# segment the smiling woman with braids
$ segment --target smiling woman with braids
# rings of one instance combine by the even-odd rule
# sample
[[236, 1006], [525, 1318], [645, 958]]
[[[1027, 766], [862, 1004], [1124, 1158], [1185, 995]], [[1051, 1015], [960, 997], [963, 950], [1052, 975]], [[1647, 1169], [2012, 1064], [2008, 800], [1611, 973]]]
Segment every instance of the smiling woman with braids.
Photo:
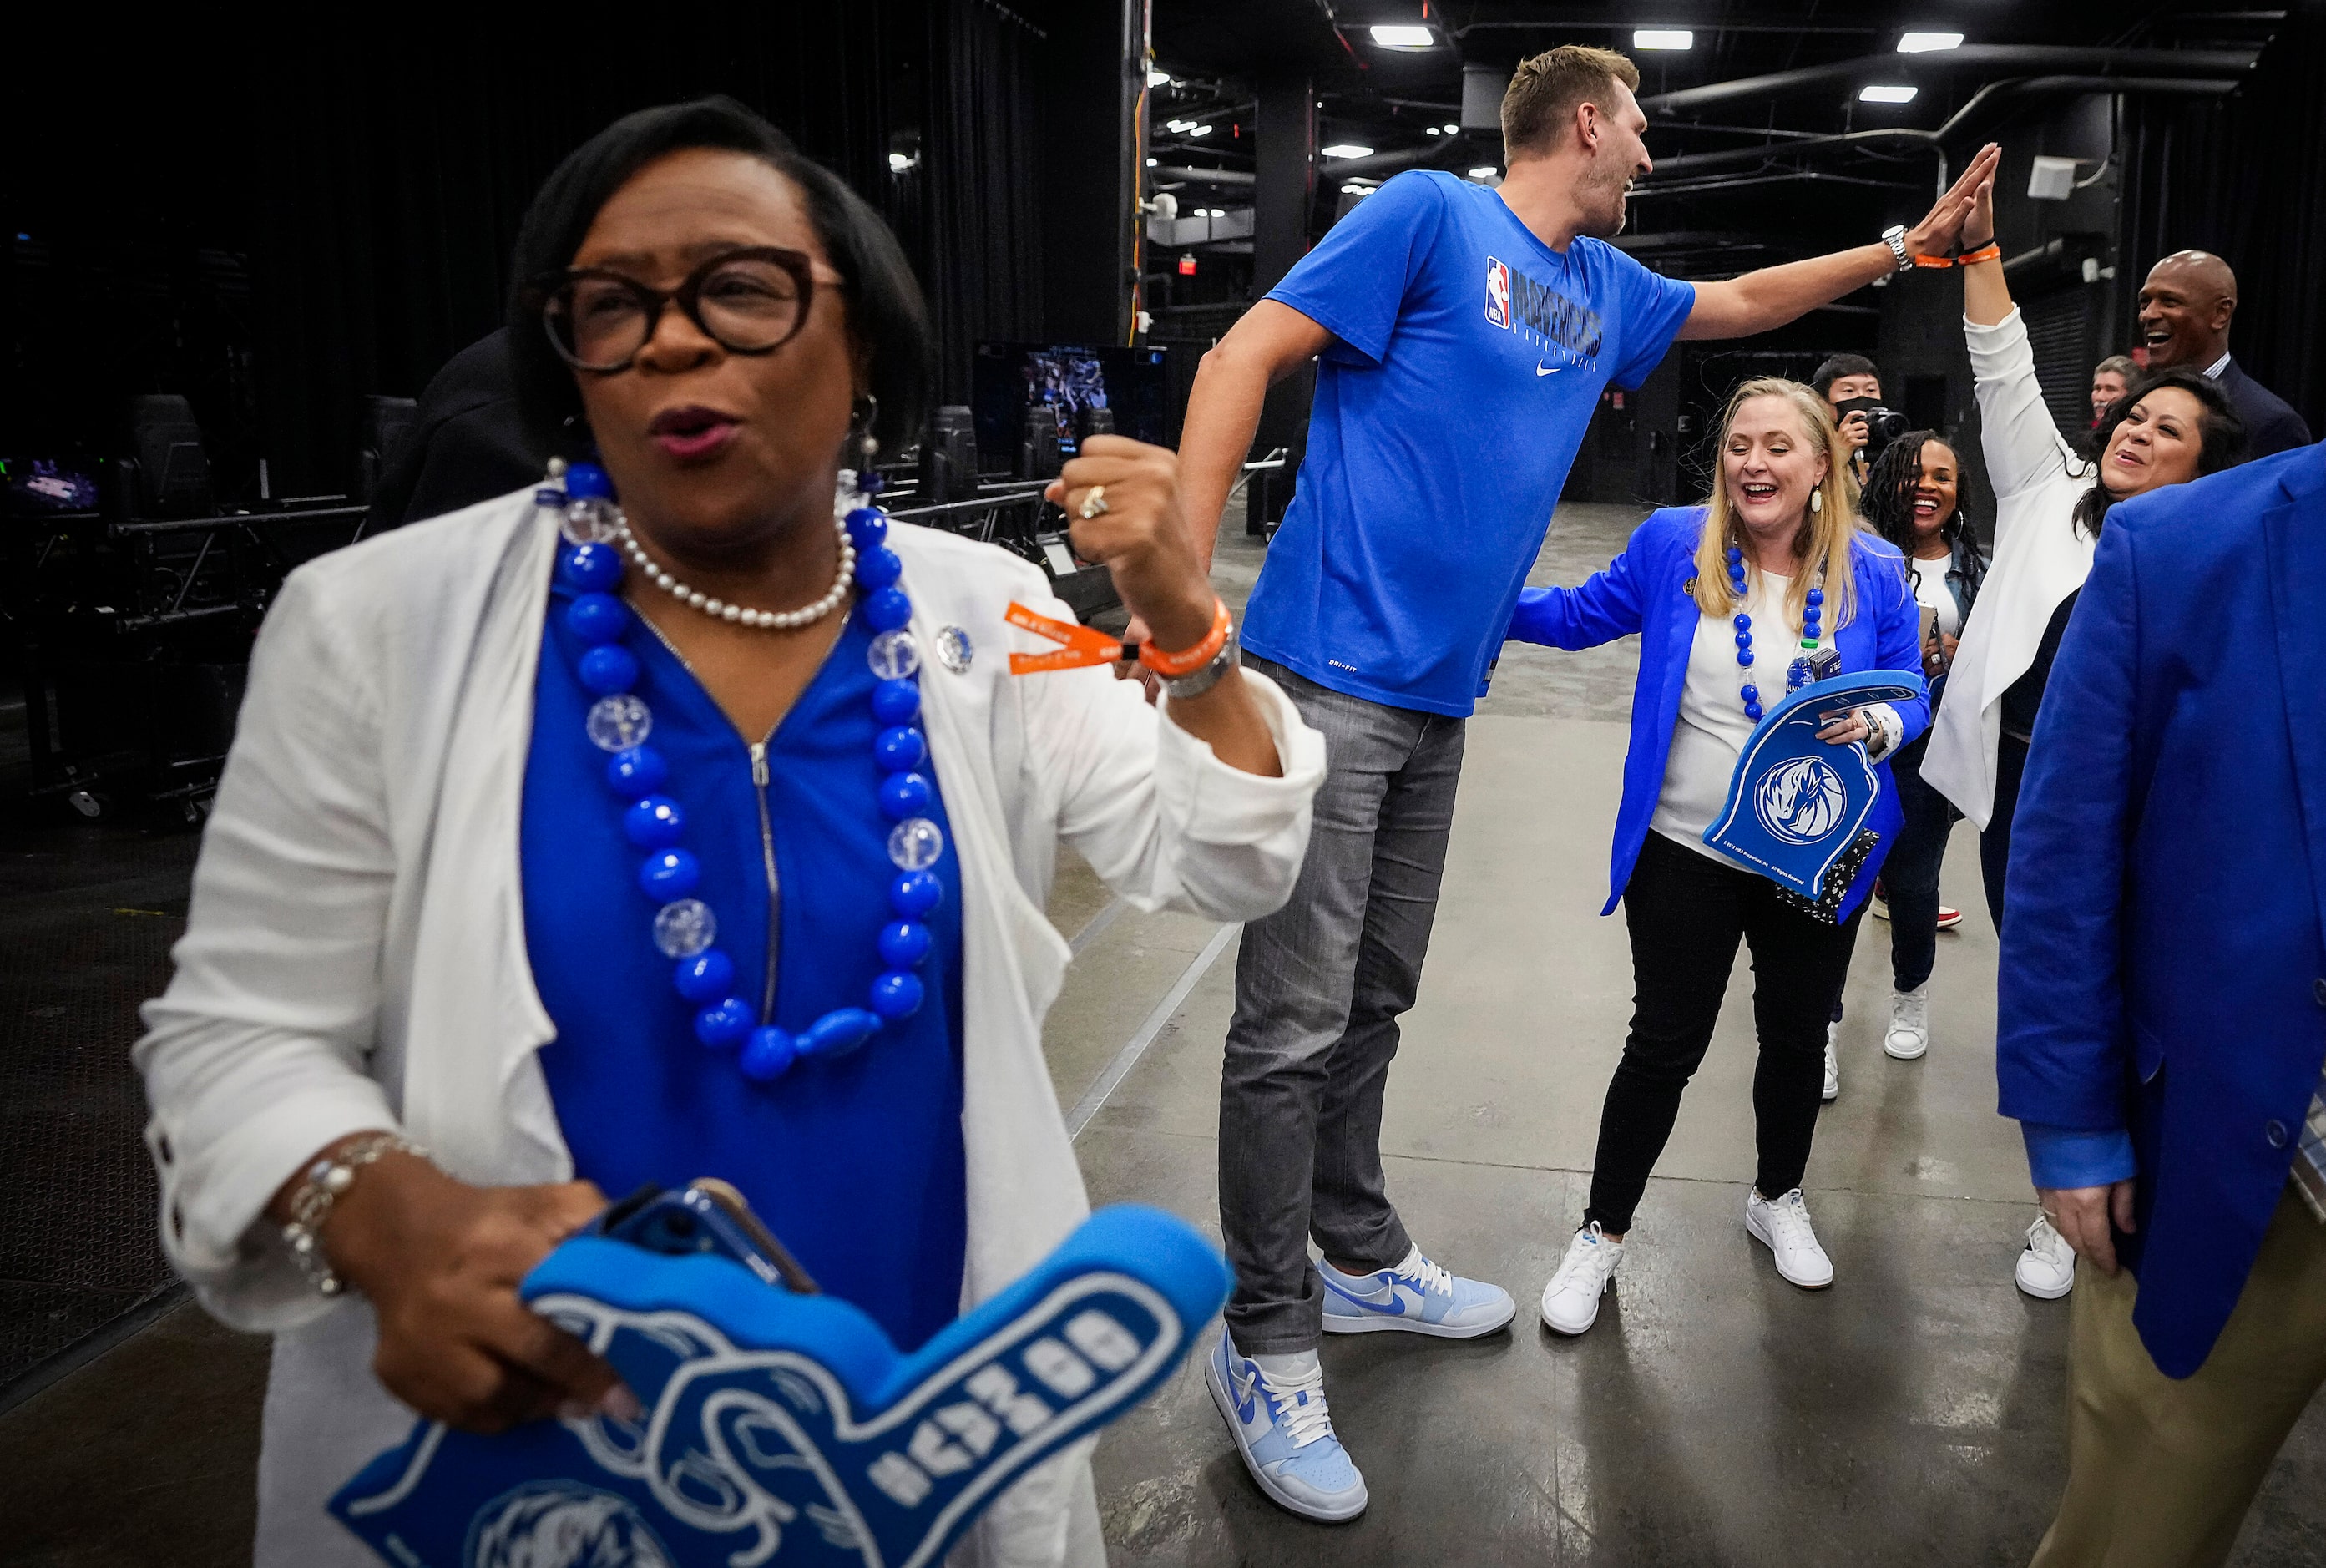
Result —
[[[327, 1496], [423, 1415], [487, 1432], [579, 1407], [636, 1417], [610, 1367], [518, 1301], [525, 1273], [617, 1193], [713, 1174], [737, 1186], [811, 1274], [908, 1349], [1013, 1281], [1066, 1237], [1087, 1205], [1039, 1041], [1068, 954], [1041, 910], [1061, 840], [1132, 903], [1248, 920], [1279, 906], [1298, 873], [1324, 745], [1268, 680], [1245, 677], [1179, 515], [1172, 453], [1094, 436], [1055, 486], [1082, 557], [1101, 561], [1168, 657], [1160, 709], [1097, 667], [1013, 678], [1010, 601], [1065, 619], [1039, 571], [992, 546], [883, 520], [857, 480], [873, 430], [910, 429], [926, 356], [925, 313], [897, 242], [859, 198], [740, 104], [713, 99], [636, 113], [580, 147], [547, 180], [520, 230], [509, 329], [529, 413], [571, 437], [562, 490], [522, 491], [328, 555], [293, 574], [261, 633], [239, 731], [207, 832], [176, 975], [140, 1043], [171, 1257], [220, 1318], [275, 1335], [260, 1473], [259, 1568], [355, 1565], [369, 1554], [322, 1512]], [[1086, 1453], [1070, 1452], [1019, 1479], [973, 1529], [980, 1563], [1103, 1563]]]
[[[2045, 685], [2110, 509], [2120, 501], [2227, 468], [2242, 453], [2244, 429], [2219, 385], [2191, 371], [2172, 370], [2137, 381], [2111, 407], [2090, 439], [2098, 461], [2088, 461], [2058, 431], [2043, 401], [2025, 321], [2010, 294], [1995, 236], [1992, 177], [1980, 183], [1962, 238], [1966, 333], [1981, 417], [1982, 447], [1997, 510], [1992, 567], [1964, 627], [1921, 770], [1921, 777], [1978, 826], [1986, 897], [1996, 930], [2002, 930], [2012, 821]], [[2073, 1286], [2073, 1255], [2052, 1221], [2052, 1189], [2088, 1189], [2077, 1139], [2061, 1129], [2024, 1126], [2042, 1207], [2014, 1272], [2020, 1289], [2045, 1300], [2064, 1297]]]
[[[1921, 654], [1934, 710], [1942, 698], [1945, 675], [1987, 568], [1967, 525], [1968, 479], [1952, 447], [1933, 431], [1906, 432], [1885, 448], [1870, 471], [1861, 499], [1861, 516], [1903, 555], [1912, 596], [1931, 626]], [[1904, 820], [1884, 866], [1883, 891], [1891, 928], [1893, 996], [1884, 1043], [1886, 1055], [1902, 1061], [1920, 1059], [1930, 1045], [1928, 992], [1940, 919], [1940, 872], [1951, 826], [1958, 813], [1920, 777], [1928, 734], [1902, 748], [1890, 763]]]

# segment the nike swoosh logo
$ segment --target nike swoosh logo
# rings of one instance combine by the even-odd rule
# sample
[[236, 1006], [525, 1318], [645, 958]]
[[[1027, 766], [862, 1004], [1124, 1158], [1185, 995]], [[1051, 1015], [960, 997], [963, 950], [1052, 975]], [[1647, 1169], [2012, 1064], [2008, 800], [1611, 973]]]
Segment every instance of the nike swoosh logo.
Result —
[[1547, 368], [1539, 363], [1534, 371], [1539, 378], [1556, 373], [1565, 367], [1550, 367]]

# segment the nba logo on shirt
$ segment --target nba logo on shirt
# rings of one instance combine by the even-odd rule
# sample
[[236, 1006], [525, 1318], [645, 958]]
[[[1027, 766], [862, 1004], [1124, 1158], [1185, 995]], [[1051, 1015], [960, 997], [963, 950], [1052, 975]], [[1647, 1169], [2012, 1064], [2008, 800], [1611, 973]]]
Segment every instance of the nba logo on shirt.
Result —
[[1485, 317], [1492, 325], [1500, 328], [1509, 328], [1511, 322], [1511, 288], [1509, 269], [1506, 265], [1490, 257], [1486, 275], [1486, 296]]

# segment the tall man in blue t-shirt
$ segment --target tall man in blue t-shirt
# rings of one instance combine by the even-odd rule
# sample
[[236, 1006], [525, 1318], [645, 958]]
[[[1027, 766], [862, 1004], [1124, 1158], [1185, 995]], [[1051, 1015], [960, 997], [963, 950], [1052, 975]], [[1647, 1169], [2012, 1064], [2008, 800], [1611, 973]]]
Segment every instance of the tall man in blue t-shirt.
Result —
[[[1300, 882], [1285, 910], [1245, 930], [1223, 1073], [1219, 1152], [1223, 1231], [1239, 1281], [1209, 1371], [1212, 1390], [1255, 1479], [1279, 1504], [1315, 1519], [1348, 1519], [1365, 1507], [1364, 1484], [1332, 1432], [1316, 1350], [1320, 1332], [1394, 1329], [1456, 1339], [1494, 1332], [1514, 1315], [1508, 1293], [1438, 1268], [1411, 1242], [1385, 1193], [1378, 1144], [1386, 1075], [1424, 960], [1452, 817], [1465, 728], [1604, 386], [1638, 387], [1678, 336], [1726, 339], [1770, 329], [1955, 244], [1972, 191], [1996, 160], [1989, 148], [1919, 225], [1842, 253], [1698, 285], [1660, 278], [1602, 240], [1622, 229], [1629, 182], [1650, 169], [1634, 66], [1620, 53], [1568, 45], [1522, 63], [1502, 107], [1508, 170], [1499, 191], [1432, 172], [1399, 175], [1346, 218], [1204, 359], [1180, 450], [1186, 511], [1207, 560], [1228, 490], [1253, 437], [1267, 387], [1316, 357], [1320, 363], [1307, 459], [1246, 614], [1243, 646], [1326, 737], [1330, 767]], [[1312, 1270], [1305, 1249], [1313, 1234], [1326, 1260]]]

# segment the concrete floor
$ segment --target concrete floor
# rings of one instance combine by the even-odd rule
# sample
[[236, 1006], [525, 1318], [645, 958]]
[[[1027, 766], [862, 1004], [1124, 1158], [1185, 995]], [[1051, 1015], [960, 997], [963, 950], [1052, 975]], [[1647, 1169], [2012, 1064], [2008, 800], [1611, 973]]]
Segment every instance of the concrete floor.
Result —
[[[1741, 964], [1726, 1016], [1643, 1206], [1617, 1288], [1589, 1336], [1558, 1340], [1537, 1325], [1533, 1303], [1582, 1209], [1600, 1103], [1629, 1010], [1629, 957], [1619, 922], [1599, 918], [1634, 654], [1621, 645], [1584, 656], [1513, 649], [1475, 723], [1435, 946], [1391, 1093], [1384, 1137], [1393, 1195], [1415, 1236], [1443, 1264], [1505, 1284], [1521, 1303], [1513, 1330], [1461, 1345], [1379, 1336], [1328, 1343], [1324, 1353], [1336, 1423], [1370, 1482], [1372, 1508], [1352, 1526], [1312, 1526], [1274, 1509], [1250, 1484], [1193, 1369], [1102, 1439], [1097, 1465], [1112, 1559], [1119, 1565], [1447, 1563], [1618, 1564], [2024, 1563], [2042, 1533], [2062, 1473], [2061, 1402], [2066, 1305], [2021, 1298], [2009, 1274], [2032, 1205], [2014, 1131], [1992, 1112], [1993, 934], [1977, 903], [1976, 842], [1958, 832], [1945, 885], [1967, 919], [1941, 940], [1930, 1058], [1891, 1063], [1877, 1045], [1887, 986], [1885, 927], [1869, 924], [1848, 987], [1841, 1099], [1824, 1113], [1807, 1193], [1838, 1279], [1815, 1295], [1784, 1285], [1740, 1223], [1752, 1166], [1746, 973]], [[263, 1347], [182, 1308], [0, 1418], [0, 1561], [53, 1568], [246, 1562]], [[1070, 863], [1051, 908], [1081, 952], [1045, 1034], [1060, 1106], [1089, 1118], [1077, 1141], [1093, 1200], [1156, 1202], [1214, 1228], [1216, 1075], [1231, 998], [1233, 949], [1206, 921], [1126, 911]], [[2314, 1407], [2282, 1455], [2232, 1560], [2243, 1566], [2326, 1561], [2326, 1415]], [[1535, 580], [1575, 582], [1617, 550], [1635, 511], [1563, 509]], [[1259, 563], [1256, 546], [1223, 537], [1217, 580], [1239, 604]]]

